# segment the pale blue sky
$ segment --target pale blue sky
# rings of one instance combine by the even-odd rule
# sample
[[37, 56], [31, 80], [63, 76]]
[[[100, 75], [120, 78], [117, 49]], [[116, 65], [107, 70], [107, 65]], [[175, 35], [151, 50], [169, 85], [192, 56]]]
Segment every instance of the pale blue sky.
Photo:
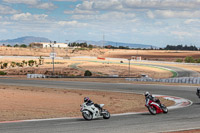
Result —
[[98, 41], [103, 39], [103, 34], [105, 34], [105, 40], [110, 41], [147, 44], [158, 46], [164, 46], [168, 44], [176, 45], [181, 44], [195, 45], [200, 47], [200, 0], [0, 0], [0, 40], [7, 39], [12, 39], [24, 36], [32, 36], [45, 37], [58, 42], [65, 42], [65, 40], [73, 41], [80, 40], [89, 40]]

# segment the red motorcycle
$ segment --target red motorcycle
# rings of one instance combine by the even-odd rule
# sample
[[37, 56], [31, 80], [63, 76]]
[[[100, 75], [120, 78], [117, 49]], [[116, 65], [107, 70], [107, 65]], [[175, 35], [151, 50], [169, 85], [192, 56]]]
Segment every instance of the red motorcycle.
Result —
[[162, 104], [159, 105], [159, 104], [151, 100], [149, 100], [147, 105], [145, 105], [148, 109], [151, 114], [154, 115], [161, 113], [168, 113], [168, 110], [166, 106]]

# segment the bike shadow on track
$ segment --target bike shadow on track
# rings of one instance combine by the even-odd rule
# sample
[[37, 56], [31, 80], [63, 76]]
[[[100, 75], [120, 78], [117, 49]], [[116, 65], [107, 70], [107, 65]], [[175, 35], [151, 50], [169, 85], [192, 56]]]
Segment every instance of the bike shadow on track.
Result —
[[149, 113], [143, 113], [145, 114], [141, 114], [139, 115], [146, 116], [153, 116], [162, 115], [166, 115], [163, 113], [159, 113], [155, 115], [153, 115]]
[[149, 113], [142, 113], [144, 114], [140, 114], [138, 115], [147, 116], [151, 116], [151, 114]]
[[86, 120], [83, 118], [78, 118], [74, 120], [77, 121], [86, 121], [91, 122], [89, 121], [94, 121], [105, 120], [102, 118], [97, 118], [90, 120]]
[[200, 106], [200, 102], [196, 102], [198, 103], [193, 103], [193, 105], [196, 105]]

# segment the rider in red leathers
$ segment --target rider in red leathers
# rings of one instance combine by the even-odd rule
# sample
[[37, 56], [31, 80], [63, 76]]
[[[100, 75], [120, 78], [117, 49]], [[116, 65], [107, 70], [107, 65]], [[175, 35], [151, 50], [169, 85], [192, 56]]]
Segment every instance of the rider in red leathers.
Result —
[[160, 100], [152, 96], [149, 92], [145, 92], [144, 96], [145, 95], [146, 106], [149, 106], [149, 102], [150, 100], [155, 102], [159, 104], [161, 107], [162, 105], [160, 102]]

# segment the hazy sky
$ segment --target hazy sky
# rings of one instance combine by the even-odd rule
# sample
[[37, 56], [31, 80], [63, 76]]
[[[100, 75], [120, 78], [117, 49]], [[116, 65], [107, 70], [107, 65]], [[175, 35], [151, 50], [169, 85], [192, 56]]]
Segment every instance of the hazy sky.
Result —
[[149, 44], [157, 46], [164, 46], [167, 44], [179, 45], [177, 44], [191, 44], [200, 47], [200, 0], [0, 0], [0, 40], [5, 39], [12, 39], [24, 36], [32, 36], [45, 37], [58, 42], [66, 42], [66, 40], [72, 41], [81, 40], [91, 40], [98, 41], [103, 39], [103, 34], [105, 34], [105, 40], [132, 43], [136, 43]]

